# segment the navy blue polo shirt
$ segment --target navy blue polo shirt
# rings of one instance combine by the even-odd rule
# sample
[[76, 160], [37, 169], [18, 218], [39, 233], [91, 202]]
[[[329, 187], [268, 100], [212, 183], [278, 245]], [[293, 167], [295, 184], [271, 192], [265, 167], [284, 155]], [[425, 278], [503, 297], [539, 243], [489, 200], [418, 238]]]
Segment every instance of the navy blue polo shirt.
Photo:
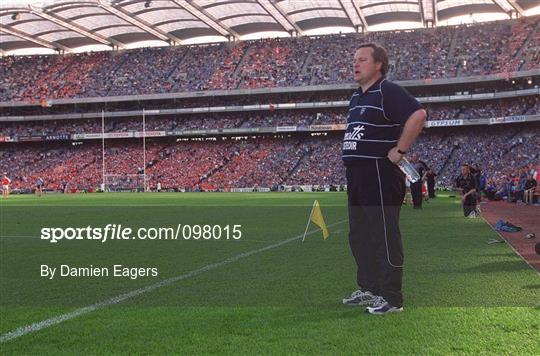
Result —
[[465, 176], [461, 174], [456, 178], [455, 186], [458, 188], [462, 188], [463, 190], [463, 194], [467, 193], [473, 189], [477, 189], [478, 191], [477, 182], [475, 178], [470, 173], [466, 176]]
[[415, 111], [422, 109], [422, 105], [402, 87], [389, 81], [382, 77], [367, 90], [363, 92], [361, 87], [354, 91], [350, 101], [349, 112], [343, 144], [342, 158], [345, 164], [352, 164], [356, 161], [366, 159], [381, 159], [386, 157], [390, 149], [396, 146], [403, 127], [408, 119]]

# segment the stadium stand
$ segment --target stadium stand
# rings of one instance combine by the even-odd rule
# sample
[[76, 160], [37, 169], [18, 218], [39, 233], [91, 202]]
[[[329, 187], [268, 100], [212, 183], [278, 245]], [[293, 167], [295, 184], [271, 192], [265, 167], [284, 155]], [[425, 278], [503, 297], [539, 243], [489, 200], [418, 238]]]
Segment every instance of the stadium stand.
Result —
[[538, 53], [540, 17], [472, 25], [408, 31], [380, 32], [283, 39], [267, 39], [230, 44], [226, 43], [202, 46], [136, 49], [115, 53], [92, 53], [60, 56], [6, 57], [1, 60], [0, 74], [3, 79], [0, 89], [0, 101], [37, 101], [58, 98], [153, 94], [199, 90], [295, 86], [352, 82], [350, 60], [358, 43], [376, 41], [386, 47], [392, 60], [389, 77], [394, 80], [445, 78], [501, 73], [538, 67], [540, 63]]
[[[269, 127], [290, 125], [301, 126], [320, 124], [339, 124], [345, 122], [347, 116], [343, 107], [334, 109], [306, 110], [283, 110], [270, 112], [266, 111], [204, 114], [171, 116], [155, 116], [146, 121], [146, 130], [174, 130], [207, 129]], [[527, 97], [503, 99], [494, 101], [463, 102], [451, 103], [425, 104], [429, 114], [428, 120], [451, 120], [455, 119], [470, 120], [499, 117], [510, 115], [524, 115], [538, 113], [540, 99], [537, 95]], [[76, 134], [101, 132], [101, 119], [57, 120], [25, 122], [11, 122], [1, 123], [2, 133], [8, 136], [23, 136], [65, 134]], [[142, 124], [140, 116], [131, 118], [117, 118], [106, 121], [105, 132], [114, 132], [142, 131]]]
[[[150, 187], [155, 187], [159, 181], [164, 189], [226, 189], [234, 187], [244, 187], [286, 185], [344, 185], [343, 167], [339, 159], [341, 135], [335, 134], [321, 137], [313, 136], [275, 138], [271, 136], [236, 140], [230, 138], [226, 139], [171, 142], [156, 138], [146, 145], [147, 174]], [[414, 149], [439, 175], [438, 181], [440, 187], [450, 187], [461, 163], [479, 163], [487, 178], [499, 184], [505, 180], [515, 178], [524, 167], [537, 170], [540, 164], [540, 144], [536, 138], [540, 136], [540, 126], [536, 124], [495, 126], [488, 129], [480, 127], [441, 129], [423, 134]], [[63, 182], [76, 189], [96, 189], [101, 181], [102, 157], [100, 142], [90, 141], [81, 145], [61, 144], [13, 144], [3, 150], [1, 170], [10, 172], [15, 188], [31, 189], [37, 176], [43, 176], [49, 189], [61, 189]], [[106, 141], [106, 174], [129, 175], [141, 174], [143, 169], [142, 152], [142, 139]]]
[[[0, 171], [10, 172], [14, 190], [31, 190], [38, 175], [44, 178], [47, 189], [93, 191], [102, 184], [103, 173], [121, 178], [107, 184], [108, 189], [138, 189], [141, 183], [135, 177], [145, 173], [150, 190], [159, 183], [164, 190], [226, 190], [238, 187], [266, 187], [318, 185], [339, 186], [345, 183], [340, 154], [341, 133], [335, 129], [314, 133], [293, 131], [313, 125], [340, 125], [346, 121], [346, 106], [314, 109], [275, 110], [274, 103], [308, 103], [328, 101], [347, 101], [351, 91], [282, 93], [191, 98], [165, 102], [138, 102], [138, 95], [217, 90], [286, 87], [352, 83], [351, 60], [357, 43], [369, 41], [383, 43], [392, 59], [389, 77], [395, 80], [429, 80], [439, 78], [466, 78], [470, 76], [496, 74], [508, 79], [498, 83], [464, 83], [451, 87], [412, 87], [411, 91], [418, 96], [489, 94], [531, 89], [531, 78], [510, 81], [509, 73], [539, 68], [540, 17], [489, 23], [416, 30], [273, 39], [227, 43], [77, 54], [60, 56], [5, 56], [0, 61], [0, 101], [28, 102], [34, 106], [5, 105], [1, 116], [38, 115], [30, 119], [0, 120], [1, 137], [20, 142], [1, 143]], [[428, 128], [413, 148], [437, 173], [439, 187], [451, 187], [459, 165], [465, 162], [480, 164], [491, 189], [503, 196], [522, 183], [528, 172], [536, 174], [540, 164], [539, 125], [533, 122], [479, 127], [477, 123], [472, 126]], [[148, 109], [191, 108], [268, 104], [271, 109], [177, 115], [147, 115], [145, 129], [167, 137], [146, 139], [146, 167], [142, 159], [142, 142], [141, 138], [107, 139], [103, 155], [100, 139], [77, 139], [87, 134], [97, 135], [102, 131], [101, 117], [89, 118], [38, 120], [39, 115], [93, 113], [99, 104], [48, 105], [48, 99], [109, 97], [132, 94], [133, 101], [107, 103], [107, 112]], [[426, 103], [430, 121], [460, 120], [466, 123], [510, 117], [534, 116], [540, 114], [540, 99], [536, 92], [514, 94], [502, 99], [453, 100]], [[103, 131], [108, 134], [139, 133], [143, 130], [140, 116], [107, 118]], [[217, 135], [174, 137], [173, 133], [188, 130], [214, 130]], [[256, 133], [260, 128], [294, 127], [282, 132]], [[25, 142], [51, 136], [54, 142]], [[237, 134], [219, 135], [222, 129], [238, 130]]]

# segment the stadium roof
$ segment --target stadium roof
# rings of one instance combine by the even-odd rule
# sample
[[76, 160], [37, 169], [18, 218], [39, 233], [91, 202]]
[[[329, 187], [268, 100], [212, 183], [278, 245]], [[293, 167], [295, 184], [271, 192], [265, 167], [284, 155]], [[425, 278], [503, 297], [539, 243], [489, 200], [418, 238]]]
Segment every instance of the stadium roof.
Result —
[[452, 19], [465, 17], [477, 22], [479, 14], [489, 14], [489, 19], [513, 18], [539, 12], [537, 0], [109, 0], [74, 0], [46, 1], [2, 0], [0, 8], [0, 54], [16, 53], [20, 49], [44, 48], [53, 51], [74, 52], [86, 48], [129, 48], [146, 41], [157, 41], [160, 45], [212, 42], [249, 38], [257, 34], [269, 37], [323, 33], [325, 29], [344, 32], [437, 26], [452, 23]]

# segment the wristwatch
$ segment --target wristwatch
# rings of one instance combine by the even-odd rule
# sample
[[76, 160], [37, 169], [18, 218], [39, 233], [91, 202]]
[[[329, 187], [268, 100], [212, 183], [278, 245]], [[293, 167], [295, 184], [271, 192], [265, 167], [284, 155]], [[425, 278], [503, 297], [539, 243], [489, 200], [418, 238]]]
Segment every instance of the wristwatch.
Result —
[[397, 151], [399, 153], [403, 155], [404, 155], [408, 152], [404, 151], [403, 151], [398, 148]]

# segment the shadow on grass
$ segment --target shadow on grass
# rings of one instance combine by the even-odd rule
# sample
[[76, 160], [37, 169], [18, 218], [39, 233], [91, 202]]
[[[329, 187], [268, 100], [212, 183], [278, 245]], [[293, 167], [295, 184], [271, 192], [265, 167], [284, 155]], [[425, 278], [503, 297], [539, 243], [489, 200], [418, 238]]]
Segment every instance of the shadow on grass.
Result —
[[485, 263], [467, 268], [458, 270], [458, 272], [463, 272], [484, 273], [488, 274], [498, 272], [508, 272], [521, 271], [529, 269], [530, 267], [522, 261], [516, 260], [518, 261], [505, 261]]
[[507, 257], [512, 258], [516, 256], [515, 253], [511, 252], [506, 252], [502, 253], [488, 253], [478, 254], [475, 256], [482, 257]]

